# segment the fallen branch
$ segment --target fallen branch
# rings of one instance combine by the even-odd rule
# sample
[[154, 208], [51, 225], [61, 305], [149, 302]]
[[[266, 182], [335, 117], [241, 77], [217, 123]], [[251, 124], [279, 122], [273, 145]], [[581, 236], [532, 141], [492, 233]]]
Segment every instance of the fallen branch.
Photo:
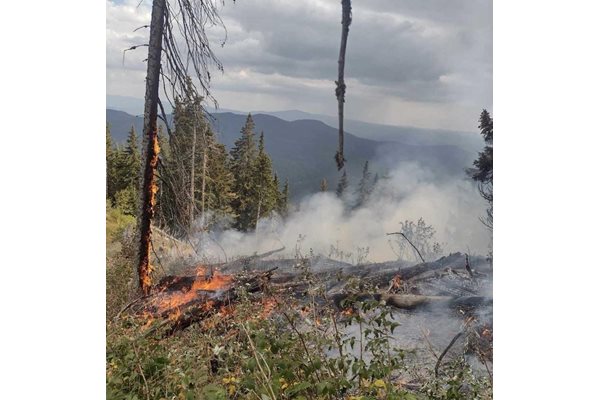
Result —
[[464, 330], [462, 330], [456, 334], [451, 341], [447, 347], [443, 351], [438, 359], [434, 369], [435, 375], [437, 378], [438, 376], [438, 370], [442, 360], [446, 354], [449, 350], [463, 333], [464, 333]]
[[409, 294], [392, 294], [384, 293], [374, 297], [378, 297], [387, 304], [400, 309], [406, 309], [411, 310], [422, 306], [436, 304], [447, 304], [454, 298], [447, 296], [429, 296]]
[[408, 242], [415, 250], [423, 262], [425, 262], [425, 260], [422, 256], [418, 249], [406, 236], [406, 235], [400, 232], [394, 232], [392, 233], [388, 233], [385, 235], [400, 235], [405, 238]]

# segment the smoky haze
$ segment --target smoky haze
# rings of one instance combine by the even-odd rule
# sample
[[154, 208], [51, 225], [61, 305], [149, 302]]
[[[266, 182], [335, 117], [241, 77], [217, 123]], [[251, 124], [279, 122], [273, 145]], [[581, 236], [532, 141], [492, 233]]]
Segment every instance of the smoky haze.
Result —
[[210, 237], [197, 235], [194, 242], [198, 244], [197, 253], [212, 261], [228, 259], [270, 251], [285, 246], [285, 250], [277, 255], [292, 258], [298, 250], [304, 255], [312, 254], [338, 258], [344, 253], [343, 260], [351, 263], [388, 261], [399, 258], [397, 238], [385, 234], [400, 231], [400, 222], [422, 218], [435, 229], [435, 236], [431, 239], [440, 243], [444, 254], [456, 251], [482, 255], [488, 254], [491, 241], [491, 232], [480, 222], [479, 217], [485, 214], [486, 205], [478, 192], [476, 185], [465, 177], [454, 177], [440, 181], [432, 171], [416, 163], [401, 163], [392, 168], [385, 179], [379, 179], [368, 200], [363, 206], [353, 209], [354, 198], [352, 185], [346, 189], [351, 194], [341, 199], [336, 196], [333, 187], [329, 191], [309, 195], [293, 206], [287, 218], [283, 219], [277, 215], [260, 219], [256, 231], [245, 233], [230, 229], [213, 232]]

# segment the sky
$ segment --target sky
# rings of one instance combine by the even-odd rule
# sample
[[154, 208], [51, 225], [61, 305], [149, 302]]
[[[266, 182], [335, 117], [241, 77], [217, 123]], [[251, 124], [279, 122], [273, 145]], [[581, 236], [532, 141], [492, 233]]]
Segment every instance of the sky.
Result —
[[[345, 109], [345, 118], [384, 124], [470, 131], [477, 131], [479, 113], [485, 108], [492, 112], [492, 0], [354, 0], [347, 48], [345, 78], [347, 87]], [[220, 14], [227, 29], [210, 29], [211, 46], [224, 66], [224, 73], [213, 70], [211, 90], [220, 107], [244, 111], [259, 110], [268, 111], [295, 110], [328, 115], [337, 115], [337, 101], [334, 93], [341, 32], [341, 5], [339, 0], [227, 0], [220, 7]], [[148, 29], [133, 30], [149, 23], [151, 0], [107, 0], [106, 7], [107, 94], [143, 98], [147, 47], [123, 54], [124, 49], [147, 42]]]

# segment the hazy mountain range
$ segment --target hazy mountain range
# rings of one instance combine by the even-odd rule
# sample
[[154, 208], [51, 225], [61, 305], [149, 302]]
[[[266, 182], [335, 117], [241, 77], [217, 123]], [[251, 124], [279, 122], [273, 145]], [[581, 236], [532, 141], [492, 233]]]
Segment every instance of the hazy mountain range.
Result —
[[[383, 175], [400, 162], [418, 162], [431, 170], [438, 179], [442, 180], [451, 176], [464, 175], [464, 169], [470, 166], [483, 144], [478, 134], [379, 125], [356, 121], [349, 121], [345, 141], [345, 156], [347, 160], [347, 170], [351, 185], [357, 183], [365, 160], [369, 160], [372, 172]], [[338, 140], [337, 129], [319, 120], [308, 118], [294, 119], [313, 115], [297, 111], [285, 111], [268, 114], [264, 113], [252, 113], [257, 135], [264, 131], [266, 149], [273, 161], [274, 167], [281, 181], [289, 179], [292, 198], [296, 199], [319, 190], [320, 180], [327, 179], [330, 190], [335, 190], [340, 174], [337, 170], [334, 159]], [[247, 114], [228, 112], [213, 113], [212, 125], [218, 139], [230, 149], [239, 136]], [[106, 109], [107, 120], [114, 142], [124, 143], [130, 128], [134, 126], [139, 135], [142, 131], [143, 118], [118, 110]], [[319, 116], [324, 119], [331, 117]]]

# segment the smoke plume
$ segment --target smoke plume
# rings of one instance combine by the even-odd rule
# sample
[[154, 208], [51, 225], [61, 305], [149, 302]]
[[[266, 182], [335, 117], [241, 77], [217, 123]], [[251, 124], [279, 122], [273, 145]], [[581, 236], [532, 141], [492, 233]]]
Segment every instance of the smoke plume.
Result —
[[276, 214], [260, 220], [254, 232], [244, 233], [230, 229], [211, 233], [209, 237], [197, 238], [198, 252], [211, 261], [228, 259], [265, 252], [285, 246], [285, 250], [280, 256], [293, 257], [298, 251], [305, 255], [311, 254], [328, 256], [352, 263], [385, 261], [399, 259], [397, 238], [385, 234], [400, 230], [400, 222], [422, 218], [436, 230], [433, 240], [441, 243], [445, 254], [456, 251], [484, 255], [488, 253], [492, 235], [479, 219], [485, 212], [486, 204], [478, 193], [476, 185], [465, 177], [448, 178], [440, 182], [433, 172], [415, 163], [405, 163], [396, 166], [384, 179], [379, 179], [366, 203], [359, 207], [353, 207], [352, 187], [347, 188], [350, 194], [340, 199], [332, 191], [314, 194], [306, 197], [294, 206], [285, 220]]

